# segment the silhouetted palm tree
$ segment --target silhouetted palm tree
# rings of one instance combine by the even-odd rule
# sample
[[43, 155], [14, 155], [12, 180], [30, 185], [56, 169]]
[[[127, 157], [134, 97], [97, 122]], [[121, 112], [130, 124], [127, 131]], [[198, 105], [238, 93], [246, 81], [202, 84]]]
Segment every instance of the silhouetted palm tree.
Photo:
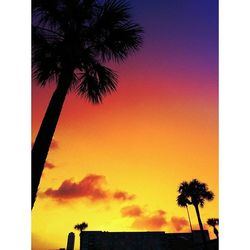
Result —
[[85, 230], [88, 226], [88, 224], [84, 222], [83, 223], [77, 224], [74, 226], [74, 229], [79, 230], [81, 232]]
[[74, 229], [75, 229], [81, 232], [80, 233], [79, 235], [80, 237], [80, 250], [84, 249], [83, 248], [83, 232], [88, 226], [88, 224], [84, 222], [83, 222], [79, 224], [76, 224], [74, 227]]
[[209, 201], [213, 200], [214, 196], [213, 192], [209, 190], [207, 184], [199, 182], [197, 179], [194, 179], [189, 183], [185, 181], [181, 183], [178, 189], [179, 194], [177, 198], [177, 202], [178, 206], [182, 207], [186, 207], [188, 205], [193, 205], [195, 209], [197, 216], [200, 228], [202, 235], [203, 242], [206, 250], [207, 248], [206, 240], [199, 210], [199, 206], [204, 207], [205, 200]]
[[103, 64], [112, 61], [117, 62], [125, 60], [129, 54], [137, 51], [142, 46], [142, 37], [143, 29], [137, 24], [133, 22], [130, 13], [130, 8], [127, 2], [120, 0], [107, 0], [103, 1], [89, 0], [33, 0], [32, 13], [33, 22], [32, 33], [32, 57], [33, 75], [40, 86], [45, 86], [48, 82], [54, 80], [57, 84], [56, 89], [52, 96], [32, 149], [32, 207], [33, 207], [45, 162], [51, 142], [62, 108], [65, 98], [69, 90], [74, 90], [79, 95], [85, 98], [92, 103], [96, 104], [102, 102], [102, 98], [116, 89], [117, 83], [117, 74], [111, 69]]
[[[182, 207], [186, 207], [189, 221], [191, 232], [193, 233], [193, 231], [191, 221], [189, 212], [188, 205], [186, 198], [187, 197], [182, 196], [178, 196], [177, 198], [177, 202], [178, 206]], [[192, 233], [192, 238], [193, 236], [193, 235]]]
[[219, 233], [216, 227], [217, 226], [219, 225], [219, 219], [217, 218], [209, 218], [207, 221], [207, 223], [208, 225], [213, 227], [214, 235], [215, 233], [217, 240], [219, 237]]

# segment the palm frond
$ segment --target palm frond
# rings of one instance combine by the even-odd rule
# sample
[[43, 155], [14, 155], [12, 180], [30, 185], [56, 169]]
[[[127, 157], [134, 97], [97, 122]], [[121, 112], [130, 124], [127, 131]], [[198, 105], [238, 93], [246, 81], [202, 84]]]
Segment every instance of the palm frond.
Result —
[[32, 17], [33, 17], [32, 42], [33, 46], [32, 55], [33, 76], [43, 87], [47, 82], [59, 78], [64, 70], [74, 72], [70, 81], [69, 89], [76, 88], [78, 93], [82, 96], [86, 97], [91, 103], [101, 103], [104, 96], [116, 90], [117, 82], [117, 76], [115, 72], [101, 64], [111, 60], [117, 61], [124, 60], [129, 54], [134, 52], [139, 49], [142, 44], [142, 37], [143, 29], [137, 24], [132, 21], [130, 13], [130, 7], [126, 1], [116, 0], [97, 1], [93, 0], [52, 0], [48, 1], [40, 0], [34, 0], [32, 8], [33, 12]]
[[82, 232], [84, 230], [88, 227], [88, 224], [84, 222], [83, 222], [79, 224], [76, 224], [74, 227], [74, 229], [78, 230]]
[[211, 201], [214, 199], [214, 193], [211, 191], [207, 191], [203, 196], [206, 200]]
[[60, 11], [61, 6], [63, 5], [63, 1], [61, 0], [52, 0], [48, 1], [40, 0], [33, 0], [32, 5], [32, 10], [33, 23], [35, 22], [37, 25], [49, 28], [54, 28], [60, 25], [60, 23], [63, 23], [63, 15], [62, 11]]
[[97, 19], [92, 28], [92, 35], [95, 41], [94, 48], [100, 55], [103, 61], [107, 61], [111, 60], [118, 61], [123, 61], [129, 54], [134, 52], [138, 50], [142, 45], [143, 40], [142, 36], [143, 32], [143, 28], [139, 25], [131, 21], [131, 19], [129, 10], [130, 8], [127, 2], [123, 1], [115, 0], [105, 2], [102, 10], [97, 17]]
[[[206, 183], [203, 183], [196, 179], [191, 180], [193, 181], [187, 182], [185, 181], [181, 183], [179, 187], [178, 186], [178, 191], [180, 195], [177, 197], [181, 196], [185, 197], [190, 203], [196, 206], [200, 205], [200, 207], [204, 207], [205, 201], [205, 200], [209, 201], [213, 200], [214, 196], [214, 193], [208, 189], [208, 187]], [[183, 200], [184, 203], [186, 201], [184, 200]], [[178, 198], [180, 199], [182, 197]], [[183, 201], [182, 200], [180, 201], [181, 202]]]
[[126, 22], [131, 18], [130, 11], [131, 8], [128, 2], [124, 1], [116, 0], [109, 0], [105, 2], [104, 3], [103, 8], [102, 8], [100, 13], [99, 14], [99, 22], [103, 25], [101, 26], [106, 27], [108, 28], [114, 26], [115, 26], [121, 23]]
[[181, 193], [188, 193], [189, 186], [188, 182], [184, 181], [179, 185], [178, 190], [178, 192]]
[[101, 103], [102, 101], [102, 97], [116, 90], [117, 82], [118, 81], [116, 73], [110, 69], [97, 63], [92, 65], [91, 65], [88, 70], [86, 70], [84, 74], [82, 76], [82, 80], [79, 85], [78, 89], [78, 94], [85, 97], [87, 99], [94, 104]]
[[56, 78], [59, 73], [58, 63], [58, 59], [56, 45], [52, 43], [50, 43], [49, 39], [40, 30], [34, 27], [33, 26], [32, 43], [32, 72], [33, 78], [37, 80], [40, 85], [42, 86], [46, 85], [47, 82]]
[[190, 200], [189, 202], [188, 197], [182, 194], [180, 194], [179, 196], [178, 194], [177, 201], [177, 205], [181, 207], [185, 207], [190, 204]]
[[210, 218], [207, 220], [207, 224], [213, 227], [217, 226], [218, 224], [219, 226], [219, 219], [217, 218]]
[[138, 25], [130, 23], [126, 23], [112, 31], [106, 39], [104, 44], [105, 46], [103, 47], [101, 51], [102, 55], [102, 59], [105, 61], [113, 60], [116, 61], [123, 61], [131, 52], [133, 53], [136, 51], [141, 47], [142, 43], [142, 37], [137, 34], [142, 32], [142, 30]]

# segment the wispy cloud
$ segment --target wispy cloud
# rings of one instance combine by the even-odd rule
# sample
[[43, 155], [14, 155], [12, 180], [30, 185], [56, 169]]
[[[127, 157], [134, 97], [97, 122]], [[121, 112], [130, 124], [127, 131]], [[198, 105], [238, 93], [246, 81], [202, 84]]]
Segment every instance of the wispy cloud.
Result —
[[117, 191], [113, 194], [113, 198], [117, 200], [124, 201], [129, 200], [133, 200], [135, 197], [135, 195], [131, 194], [133, 195], [126, 193], [128, 192], [121, 191]]
[[136, 229], [153, 230], [160, 230], [165, 226], [167, 225], [166, 215], [165, 211], [162, 210], [154, 211], [154, 212], [150, 214], [143, 214], [137, 217], [136, 217], [131, 226]]
[[188, 226], [188, 221], [183, 217], [179, 217], [173, 216], [170, 221], [171, 226], [178, 232], [182, 230], [187, 226]]
[[171, 219], [167, 219], [167, 215], [166, 211], [162, 210], [162, 209], [151, 211], [138, 205], [131, 205], [129, 206], [124, 207], [120, 210], [122, 218], [123, 217], [128, 217], [132, 219], [131, 226], [131, 228], [142, 230], [154, 230], [152, 231], [161, 230], [166, 230], [173, 232], [178, 232], [182, 230], [187, 230], [188, 222], [184, 217], [173, 216]]
[[132, 206], [128, 206], [121, 209], [121, 213], [123, 217], [136, 217], [142, 215], [143, 211], [139, 206], [135, 205], [130, 205]]
[[133, 223], [132, 221], [131, 227], [135, 229], [150, 230], [159, 230], [163, 228], [163, 227], [167, 225], [166, 214], [166, 212], [162, 210], [158, 210], [151, 212], [149, 212], [137, 205], [131, 205], [133, 206], [128, 206], [121, 209], [121, 215], [124, 217], [129, 217], [133, 218]]

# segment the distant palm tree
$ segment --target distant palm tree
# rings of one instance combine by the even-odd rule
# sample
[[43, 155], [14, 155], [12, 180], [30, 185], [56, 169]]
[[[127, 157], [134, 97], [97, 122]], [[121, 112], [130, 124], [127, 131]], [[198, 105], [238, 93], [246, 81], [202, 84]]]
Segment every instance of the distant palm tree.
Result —
[[[186, 198], [187, 197], [182, 196], [178, 197], [180, 196], [177, 197], [177, 202], [178, 206], [182, 207], [186, 207], [189, 221], [190, 229], [191, 229], [191, 233], [193, 233], [192, 225], [191, 222], [190, 216], [189, 212], [188, 205]], [[192, 234], [192, 238], [193, 236], [193, 234]]]
[[88, 224], [84, 222], [83, 222], [79, 224], [76, 224], [74, 227], [74, 229], [75, 229], [81, 232], [80, 233], [80, 235], [79, 233], [80, 239], [80, 250], [83, 250], [83, 232], [88, 226]]
[[219, 225], [219, 219], [217, 218], [209, 218], [207, 221], [207, 223], [208, 225], [213, 227], [214, 235], [215, 233], [217, 240], [219, 237], [219, 233], [216, 227], [217, 226]]
[[129, 54], [136, 52], [142, 45], [142, 37], [143, 29], [137, 24], [133, 22], [130, 13], [130, 8], [127, 2], [120, 0], [106, 0], [102, 1], [92, 0], [33, 0], [32, 9], [32, 58], [33, 76], [40, 86], [45, 86], [48, 82], [54, 81], [58, 84], [53, 94], [44, 117], [32, 149], [32, 207], [33, 207], [45, 162], [49, 149], [63, 105], [67, 93], [71, 90], [76, 91], [78, 95], [84, 97], [90, 102], [96, 104], [101, 103], [104, 96], [116, 90], [117, 82], [117, 74], [111, 69], [103, 65], [111, 61], [118, 62], [123, 61], [127, 58]]
[[208, 190], [208, 188], [207, 184], [199, 182], [197, 179], [194, 179], [189, 183], [185, 181], [181, 183], [178, 189], [179, 194], [177, 198], [177, 202], [178, 206], [182, 207], [186, 207], [188, 205], [193, 205], [195, 209], [197, 215], [198, 221], [202, 235], [202, 237], [205, 249], [207, 249], [207, 247], [205, 235], [201, 218], [199, 210], [199, 205], [201, 208], [204, 207], [205, 200], [211, 201], [214, 197], [214, 193], [212, 191]]

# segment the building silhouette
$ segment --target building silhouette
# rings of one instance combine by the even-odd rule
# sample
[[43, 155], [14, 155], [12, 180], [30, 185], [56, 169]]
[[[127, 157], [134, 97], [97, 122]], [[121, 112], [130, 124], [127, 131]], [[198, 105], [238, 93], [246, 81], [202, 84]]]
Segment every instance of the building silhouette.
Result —
[[[202, 250], [202, 241], [201, 232], [198, 230], [191, 233], [166, 233], [161, 231], [153, 232], [113, 232], [91, 231], [84, 231], [82, 238], [82, 250], [147, 250], [184, 250], [189, 249]], [[207, 229], [205, 232], [207, 240], [209, 242], [209, 235]], [[194, 248], [192, 247], [197, 246]]]
[[74, 248], [75, 234], [72, 232], [71, 231], [68, 235], [67, 244], [66, 250], [74, 250]]

